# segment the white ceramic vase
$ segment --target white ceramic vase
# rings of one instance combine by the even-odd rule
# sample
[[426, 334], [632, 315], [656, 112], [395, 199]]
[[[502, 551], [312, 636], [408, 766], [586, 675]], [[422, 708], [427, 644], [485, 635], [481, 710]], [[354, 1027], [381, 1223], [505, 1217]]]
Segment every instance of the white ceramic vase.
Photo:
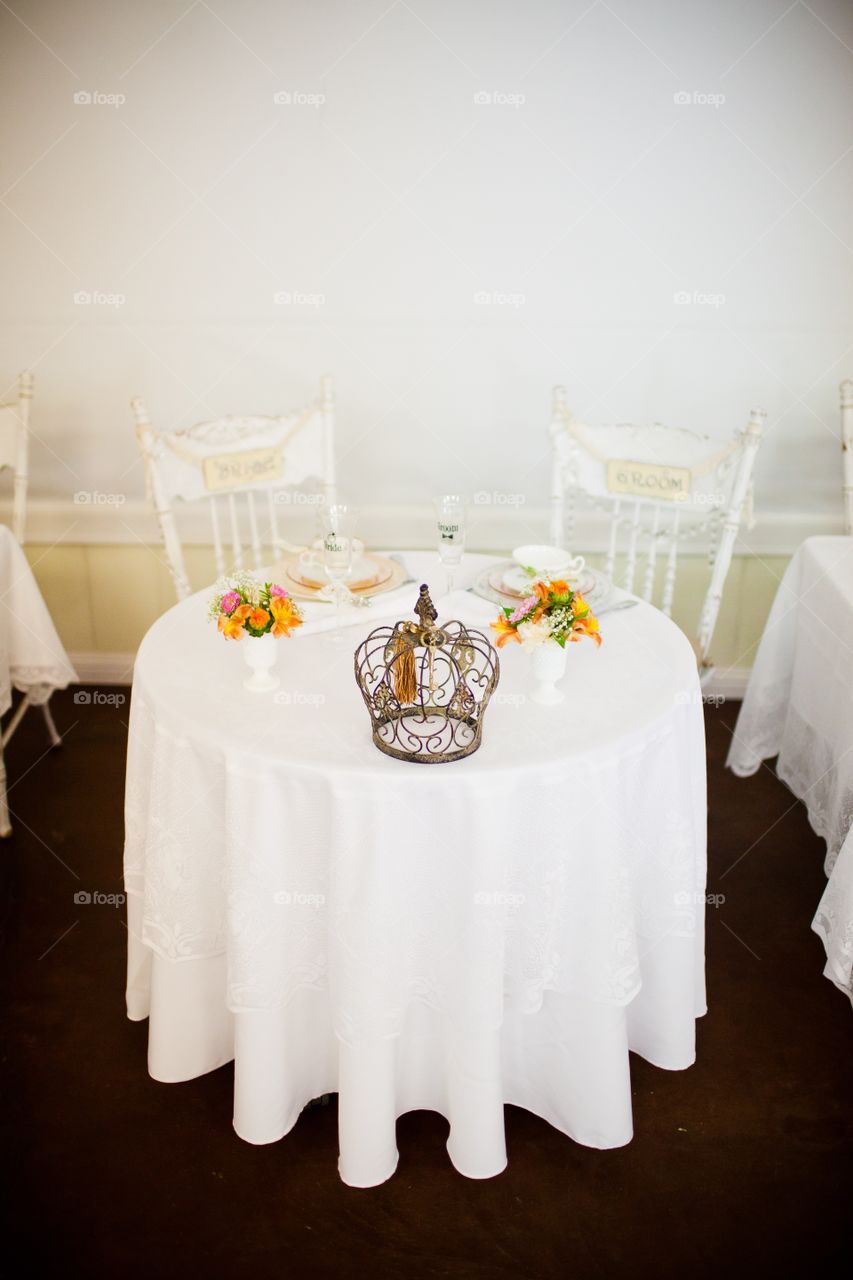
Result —
[[271, 673], [276, 660], [278, 640], [270, 631], [259, 638], [246, 634], [239, 642], [246, 664], [252, 673], [243, 680], [243, 688], [255, 692], [268, 692], [277, 688], [280, 682], [278, 677]]
[[555, 686], [565, 673], [567, 658], [566, 648], [559, 646], [554, 640], [546, 640], [533, 649], [531, 659], [534, 681], [534, 688], [530, 695], [532, 701], [542, 705], [558, 705], [564, 701], [565, 694]]

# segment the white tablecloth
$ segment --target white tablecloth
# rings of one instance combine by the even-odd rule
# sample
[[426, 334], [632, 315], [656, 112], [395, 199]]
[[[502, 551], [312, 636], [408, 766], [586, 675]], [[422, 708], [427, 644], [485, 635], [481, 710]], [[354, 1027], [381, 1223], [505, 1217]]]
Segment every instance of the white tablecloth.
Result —
[[[704, 1012], [705, 781], [702, 706], [692, 647], [672, 623], [646, 604], [604, 618], [602, 648], [583, 641], [569, 650], [565, 705], [548, 709], [528, 701], [529, 657], [513, 645], [501, 650], [501, 679], [485, 718], [482, 747], [465, 761], [425, 767], [392, 759], [377, 751], [353, 673], [353, 650], [376, 620], [358, 617], [343, 646], [306, 628], [281, 644], [277, 694], [245, 693], [243, 654], [205, 622], [206, 597], [197, 595], [172, 609], [153, 626], [140, 647], [134, 674], [127, 774], [125, 875], [129, 901], [128, 1013], [134, 1020], [149, 1016], [149, 1070], [157, 1080], [185, 1080], [235, 1058], [235, 1129], [250, 1142], [274, 1142], [290, 1129], [307, 1101], [323, 1092], [339, 1092], [341, 1177], [352, 1185], [373, 1185], [390, 1176], [396, 1164], [395, 1117], [410, 1109], [434, 1108], [450, 1120], [449, 1154], [458, 1170], [472, 1177], [492, 1176], [506, 1165], [502, 1104], [516, 1102], [591, 1147], [621, 1146], [632, 1137], [628, 1049], [670, 1070], [685, 1068], [695, 1059], [695, 1018]], [[439, 604], [440, 615], [486, 626], [496, 609], [462, 590]], [[432, 555], [407, 555], [418, 581], [444, 581]], [[464, 562], [468, 581], [488, 562], [471, 555]]]
[[0, 525], [0, 650], [0, 716], [11, 707], [13, 687], [30, 695], [31, 701], [36, 703], [46, 701], [54, 689], [59, 689], [77, 681], [77, 676], [60, 641], [24, 553], [8, 526]]
[[812, 925], [824, 941], [827, 953], [826, 976], [853, 998], [853, 799], [853, 537], [816, 537], [808, 539], [794, 555], [782, 579], [760, 644], [728, 758], [729, 766], [742, 777], [756, 772], [762, 761], [778, 755], [777, 774], [807, 806], [811, 826], [827, 841], [826, 871], [830, 881]]

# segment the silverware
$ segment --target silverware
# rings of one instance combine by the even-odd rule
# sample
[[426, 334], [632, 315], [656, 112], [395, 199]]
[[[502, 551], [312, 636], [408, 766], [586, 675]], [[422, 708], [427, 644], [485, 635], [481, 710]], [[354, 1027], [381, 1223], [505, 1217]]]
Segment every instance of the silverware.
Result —
[[596, 617], [600, 618], [610, 613], [631, 608], [640, 603], [636, 598], [628, 600], [617, 602], [611, 605], [598, 610], [593, 609]]

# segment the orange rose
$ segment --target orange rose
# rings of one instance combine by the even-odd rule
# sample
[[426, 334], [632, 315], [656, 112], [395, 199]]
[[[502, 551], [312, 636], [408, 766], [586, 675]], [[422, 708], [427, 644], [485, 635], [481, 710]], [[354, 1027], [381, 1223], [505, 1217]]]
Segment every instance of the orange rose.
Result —
[[270, 619], [270, 615], [268, 611], [262, 608], [256, 608], [250, 612], [248, 621], [250, 626], [256, 630], [264, 630]]

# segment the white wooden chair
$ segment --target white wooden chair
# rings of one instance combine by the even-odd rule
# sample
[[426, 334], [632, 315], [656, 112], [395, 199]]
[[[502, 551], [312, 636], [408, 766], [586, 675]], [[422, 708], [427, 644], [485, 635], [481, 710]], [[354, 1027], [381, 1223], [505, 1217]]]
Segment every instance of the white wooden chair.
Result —
[[[28, 482], [28, 456], [30, 405], [33, 395], [33, 377], [29, 371], [23, 371], [19, 376], [17, 400], [0, 404], [0, 471], [11, 471], [13, 479], [12, 531], [17, 542], [23, 547], [25, 537]], [[6, 727], [0, 734], [0, 836], [5, 837], [12, 833], [6, 798], [6, 773], [4, 753], [26, 712], [32, 706], [40, 704], [52, 748], [63, 743], [52, 716], [48, 699], [41, 700], [38, 690], [34, 689], [31, 693], [25, 693], [12, 714]]]
[[33, 393], [33, 379], [30, 371], [24, 371], [19, 376], [17, 400], [0, 404], [0, 471], [11, 470], [13, 474], [13, 502], [12, 529], [18, 544], [23, 545], [25, 537], [26, 510], [28, 479], [28, 454], [30, 405]]
[[840, 386], [840, 395], [842, 443], [843, 488], [845, 531], [848, 535], [853, 535], [853, 380], [843, 380]]
[[710, 577], [693, 643], [703, 681], [711, 675], [709, 652], [738, 530], [746, 511], [751, 519], [751, 477], [766, 414], [754, 408], [744, 429], [722, 447], [710, 438], [688, 430], [660, 425], [590, 425], [577, 420], [567, 407], [564, 387], [554, 388], [550, 431], [552, 446], [550, 536], [555, 545], [571, 546], [576, 508], [582, 502], [607, 516], [609, 527], [605, 572], [613, 577], [617, 553], [624, 552], [624, 571], [619, 585], [634, 592], [639, 559], [646, 556], [638, 592], [647, 601], [655, 595], [656, 579], [661, 576], [660, 608], [671, 615], [680, 545], [698, 537], [707, 540]]
[[276, 417], [225, 417], [204, 422], [183, 430], [159, 431], [152, 426], [141, 398], [132, 399], [137, 437], [145, 461], [148, 491], [155, 510], [178, 600], [185, 598], [191, 591], [172, 503], [203, 503], [208, 507], [217, 574], [250, 566], [258, 570], [292, 546], [279, 532], [279, 516], [283, 502], [292, 497], [294, 489], [312, 480], [320, 485], [317, 499], [330, 504], [335, 498], [334, 429], [334, 383], [328, 375], [321, 380], [320, 396], [303, 410]]

